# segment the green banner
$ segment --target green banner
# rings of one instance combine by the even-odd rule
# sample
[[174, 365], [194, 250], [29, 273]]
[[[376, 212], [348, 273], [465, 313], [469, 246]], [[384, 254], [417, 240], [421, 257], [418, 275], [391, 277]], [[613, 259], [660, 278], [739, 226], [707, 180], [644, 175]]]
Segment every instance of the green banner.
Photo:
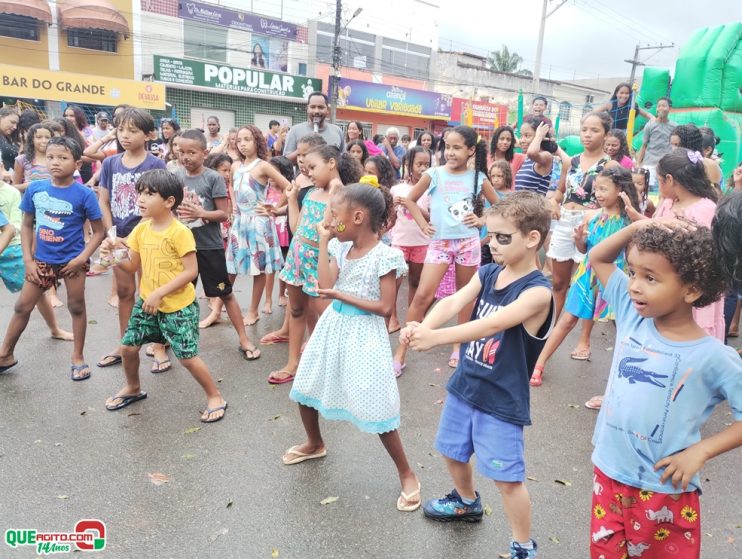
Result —
[[220, 90], [264, 96], [300, 99], [306, 99], [312, 91], [321, 91], [322, 83], [320, 79], [277, 73], [256, 69], [250, 69], [163, 56], [155, 55], [154, 60], [155, 79], [160, 82], [211, 88]]

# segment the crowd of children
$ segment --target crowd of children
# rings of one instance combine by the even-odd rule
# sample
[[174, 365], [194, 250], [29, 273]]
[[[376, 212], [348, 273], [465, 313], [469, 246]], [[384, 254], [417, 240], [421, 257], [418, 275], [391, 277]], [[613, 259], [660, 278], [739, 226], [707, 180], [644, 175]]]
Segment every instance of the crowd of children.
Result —
[[[723, 342], [732, 329], [740, 276], [742, 191], [722, 197], [692, 130], [680, 130], [678, 147], [659, 158], [652, 174], [634, 163], [622, 130], [607, 111], [587, 114], [581, 122], [582, 153], [571, 158], [556, 144], [550, 122], [535, 110], [521, 125], [518, 138], [510, 125], [496, 129], [489, 152], [474, 130], [463, 125], [449, 130], [437, 155], [433, 134], [421, 135], [399, 164], [403, 177], [381, 152], [370, 156], [357, 122], [344, 152], [314, 133], [297, 140], [297, 167], [276, 152], [259, 128], [245, 124], [220, 142], [210, 120], [210, 134], [161, 123], [170, 166], [146, 148], [157, 127], [148, 112], [124, 107], [115, 115], [113, 140], [119, 153], [105, 157], [96, 177], [98, 194], [78, 181], [84, 146], [43, 123], [30, 127], [23, 155], [17, 156], [15, 185], [0, 184], [0, 275], [11, 292], [20, 292], [0, 349], [0, 374], [20, 366], [13, 353], [37, 304], [54, 337], [73, 340], [69, 378], [79, 382], [92, 376], [85, 355], [85, 282], [90, 260], [98, 250], [101, 269], [113, 268], [121, 334], [117, 347], [97, 362], [98, 368], [123, 364], [125, 385], [104, 403], [113, 412], [146, 398], [139, 377], [141, 345], [154, 359], [152, 373], [170, 370], [170, 351], [203, 388], [207, 404], [199, 419], [206, 424], [224, 419], [228, 406], [199, 353], [200, 330], [220, 321], [223, 307], [239, 339], [238, 351], [250, 362], [262, 356], [246, 330], [272, 308], [276, 282], [280, 306], [286, 306], [283, 326], [260, 339], [262, 345], [288, 343], [286, 365], [268, 375], [269, 384], [293, 383], [289, 396], [298, 405], [307, 440], [286, 450], [281, 461], [290, 466], [328, 455], [318, 418], [348, 421], [364, 432], [378, 434], [399, 475], [398, 511], [422, 510], [432, 520], [477, 522], [485, 514], [469, 460], [475, 454], [479, 472], [496, 483], [511, 530], [510, 557], [521, 559], [537, 557], [525, 471], [524, 427], [531, 424], [530, 389], [548, 385], [547, 362], [581, 319], [582, 332], [571, 358], [585, 361], [591, 358], [590, 334], [595, 321], [616, 321], [615, 349], [606, 393], [585, 403], [599, 412], [594, 438], [590, 557], [666, 557], [670, 545], [684, 557], [700, 557], [699, 471], [708, 459], [742, 445], [742, 359]], [[396, 380], [411, 363], [407, 353], [445, 345], [453, 346], [451, 376], [435, 442], [455, 486], [445, 497], [423, 501], [420, 479], [408, 462], [400, 435], [400, 399]], [[74, 333], [60, 331], [44, 293], [63, 282]], [[713, 408], [726, 398], [735, 419], [724, 431], [702, 438], [700, 430]], [[252, 294], [245, 316], [231, 288], [238, 274], [252, 277]], [[408, 276], [408, 306], [403, 320], [396, 307], [403, 277]], [[196, 293], [198, 278], [211, 310], [202, 321]], [[608, 109], [618, 115], [626, 102], [620, 85]], [[657, 178], [660, 198], [656, 210], [649, 196], [651, 176]], [[742, 189], [742, 168], [733, 177], [737, 191]], [[389, 334], [401, 330], [396, 349]], [[447, 276], [453, 287], [441, 295]]]

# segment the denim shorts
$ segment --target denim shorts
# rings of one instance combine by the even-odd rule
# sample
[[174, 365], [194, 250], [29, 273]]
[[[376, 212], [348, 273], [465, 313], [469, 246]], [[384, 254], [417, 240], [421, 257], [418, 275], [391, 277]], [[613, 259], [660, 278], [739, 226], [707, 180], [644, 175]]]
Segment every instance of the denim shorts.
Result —
[[561, 216], [552, 232], [551, 239], [547, 252], [547, 256], [558, 262], [565, 262], [571, 260], [577, 263], [582, 262], [586, 255], [578, 251], [574, 240], [574, 229], [582, 223], [584, 214], [584, 210], [572, 210], [561, 208]]
[[449, 393], [443, 408], [435, 443], [435, 448], [443, 455], [458, 462], [468, 463], [472, 454], [476, 454], [478, 471], [485, 477], [501, 482], [523, 482], [525, 478], [524, 443], [523, 426], [506, 422], [473, 407], [453, 394]]

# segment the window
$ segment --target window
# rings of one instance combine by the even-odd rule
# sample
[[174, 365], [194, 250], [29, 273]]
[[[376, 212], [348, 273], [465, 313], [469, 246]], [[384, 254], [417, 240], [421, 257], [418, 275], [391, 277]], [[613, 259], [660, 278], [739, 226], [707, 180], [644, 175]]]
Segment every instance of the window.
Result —
[[96, 50], [113, 53], [117, 52], [117, 34], [113, 32], [109, 31], [94, 29], [67, 29], [67, 44], [71, 47]]
[[297, 74], [300, 76], [306, 76], [307, 74], [307, 63], [298, 63], [298, 69]]
[[39, 21], [30, 17], [5, 14], [0, 14], [0, 36], [10, 37], [11, 38], [35, 41], [39, 40]]
[[383, 38], [382, 55], [382, 64], [381, 68], [382, 72], [401, 75], [407, 75], [424, 78], [428, 77], [430, 65], [430, 49], [401, 41], [388, 38]]
[[582, 115], [584, 116], [588, 114], [593, 111], [593, 105], [589, 103], [583, 106]]
[[564, 120], [568, 121], [570, 119], [571, 109], [571, 103], [564, 101], [559, 104], [559, 116], [560, 120]]
[[220, 62], [226, 62], [227, 56], [227, 30], [212, 26], [184, 20], [184, 55], [187, 57]]

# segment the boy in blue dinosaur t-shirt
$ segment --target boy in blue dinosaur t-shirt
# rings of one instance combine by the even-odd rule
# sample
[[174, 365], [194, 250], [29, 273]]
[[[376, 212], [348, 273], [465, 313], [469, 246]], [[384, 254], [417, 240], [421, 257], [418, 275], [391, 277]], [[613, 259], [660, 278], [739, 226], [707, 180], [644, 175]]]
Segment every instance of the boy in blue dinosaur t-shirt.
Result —
[[[460, 520], [474, 522], [481, 520], [483, 513], [481, 498], [474, 488], [470, 458], [476, 453], [478, 469], [482, 475], [494, 480], [501, 494], [512, 532], [511, 558], [528, 559], [536, 557], [536, 542], [531, 539], [531, 504], [525, 482], [523, 427], [530, 424], [529, 378], [537, 358], [552, 327], [554, 314], [550, 283], [536, 267], [536, 254], [548, 233], [551, 219], [544, 197], [533, 193], [517, 192], [499, 201], [486, 212], [486, 222], [494, 264], [484, 265], [465, 287], [435, 306], [422, 323], [409, 322], [400, 339], [415, 350], [426, 350], [439, 345], [462, 343], [459, 364], [447, 387], [449, 393], [442, 413], [435, 447], [444, 457], [455, 487], [446, 497], [429, 501], [423, 507], [426, 517], [441, 521]], [[470, 322], [453, 327], [438, 329], [467, 305], [476, 300]]]
[[[594, 477], [591, 522], [591, 557], [611, 559], [628, 556], [647, 558], [681, 557], [691, 559], [700, 557], [700, 481], [698, 473], [707, 460], [742, 445], [742, 362], [735, 351], [704, 332], [693, 320], [692, 308], [705, 306], [720, 298], [726, 285], [709, 229], [681, 221], [641, 220], [621, 230], [594, 247], [589, 259], [604, 289], [603, 296], [616, 314], [616, 342], [610, 377], [593, 438]], [[700, 430], [718, 403], [728, 399], [735, 421], [723, 431], [703, 439]], [[628, 275], [615, 266], [615, 259], [627, 245]]]
[[[23, 212], [21, 241], [25, 268], [25, 280], [0, 350], [0, 374], [18, 363], [13, 354], [16, 345], [28, 322], [30, 314], [45, 291], [64, 280], [68, 296], [67, 305], [72, 318], [74, 341], [70, 374], [73, 381], [89, 379], [90, 370], [84, 359], [83, 353], [87, 323], [84, 292], [88, 260], [103, 240], [104, 232], [101, 213], [95, 194], [89, 189], [74, 180], [74, 173], [81, 165], [82, 147], [67, 136], [50, 139], [46, 152], [47, 166], [52, 179], [32, 182], [25, 192], [20, 207]], [[89, 242], [85, 244], [84, 225], [88, 219], [94, 232]]]

